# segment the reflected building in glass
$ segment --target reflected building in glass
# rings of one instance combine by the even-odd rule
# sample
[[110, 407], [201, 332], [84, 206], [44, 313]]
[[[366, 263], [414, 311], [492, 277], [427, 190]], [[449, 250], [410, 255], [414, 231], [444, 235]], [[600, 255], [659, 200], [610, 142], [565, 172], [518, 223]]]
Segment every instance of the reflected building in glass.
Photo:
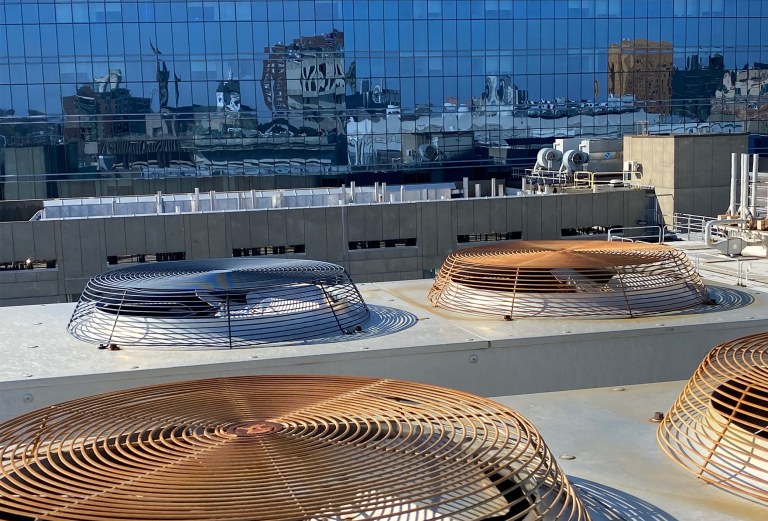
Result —
[[[307, 177], [292, 186], [337, 185], [351, 180], [401, 182], [503, 177], [514, 166], [530, 166], [532, 154], [557, 137], [617, 137], [634, 131], [639, 121], [652, 133], [689, 132], [749, 132], [756, 148], [768, 131], [768, 0], [386, 0], [150, 1], [4, 0], [0, 7], [0, 163], [4, 198], [63, 196], [61, 179], [112, 179], [104, 195], [134, 190], [125, 180], [218, 177], [241, 178], [237, 188], [259, 187], [251, 180], [270, 176]], [[8, 188], [30, 173], [40, 184], [31, 195]]]

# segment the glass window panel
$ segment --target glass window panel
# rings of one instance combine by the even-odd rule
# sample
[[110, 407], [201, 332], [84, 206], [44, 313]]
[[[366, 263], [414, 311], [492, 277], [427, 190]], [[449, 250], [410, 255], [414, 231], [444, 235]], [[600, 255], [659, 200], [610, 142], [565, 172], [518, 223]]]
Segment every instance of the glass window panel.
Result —
[[22, 4], [22, 18], [24, 24], [35, 24], [39, 22], [38, 11], [38, 6], [35, 4]]
[[27, 82], [26, 73], [26, 67], [22, 64], [10, 64], [10, 80], [12, 84], [24, 84]]
[[6, 28], [8, 42], [11, 42], [8, 49], [8, 55], [12, 57], [20, 57], [24, 56], [24, 49], [23, 45], [14, 44], [14, 42], [24, 42], [23, 30], [21, 25], [8, 25]]
[[97, 55], [107, 55], [108, 50], [107, 47], [107, 37], [105, 24], [90, 24], [91, 42], [92, 52]]
[[205, 30], [205, 52], [208, 54], [222, 52], [221, 43], [221, 26], [219, 23], [209, 22], [204, 22]]
[[236, 13], [235, 6], [234, 2], [220, 2], [219, 5], [220, 16], [220, 20], [225, 21], [236, 21]]
[[[67, 4], [62, 5], [58, 4], [56, 6], [56, 19], [58, 23], [72, 23], [72, 16], [71, 5]], [[8, 15], [8, 8], [11, 6], [6, 6], [6, 15], [10, 24], [11, 19]]]
[[[188, 22], [189, 32], [189, 45], [191, 54], [205, 54], [206, 50], [205, 45], [205, 38], [204, 40], [205, 31], [203, 23], [199, 22]], [[128, 47], [126, 42], [126, 47]]]
[[37, 25], [24, 25], [24, 36], [23, 43], [26, 56], [31, 57], [37, 57], [41, 56], [41, 48], [39, 26]]

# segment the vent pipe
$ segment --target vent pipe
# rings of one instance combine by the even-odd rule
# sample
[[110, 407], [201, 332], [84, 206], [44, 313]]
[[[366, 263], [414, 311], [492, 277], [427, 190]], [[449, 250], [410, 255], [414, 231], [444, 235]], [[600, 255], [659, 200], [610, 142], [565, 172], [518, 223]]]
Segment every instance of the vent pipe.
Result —
[[465, 199], [469, 199], [469, 182], [468, 177], [464, 177], [463, 180], [463, 194]]
[[163, 207], [162, 192], [158, 191], [156, 195], [156, 213], [158, 214], [162, 214], [163, 212]]
[[750, 213], [753, 217], [757, 218], [757, 194], [758, 172], [759, 154], [753, 154], [753, 160], [750, 191], [751, 191], [750, 198]]
[[481, 186], [478, 182], [478, 184], [475, 184], [475, 196], [476, 198], [480, 198], [481, 196]]
[[730, 204], [727, 212], [731, 217], [737, 214], [737, 190], [739, 173], [738, 172], [739, 167], [738, 164], [738, 153], [732, 153], [731, 170], [730, 200]]
[[739, 214], [742, 219], [746, 219], [749, 214], [749, 154], [741, 154], [741, 184], [740, 207]]
[[193, 200], [194, 206], [195, 207], [191, 210], [195, 212], [201, 211], [200, 210], [200, 190], [196, 186], [195, 190], [194, 201]]
[[496, 193], [495, 194], [496, 182], [495, 184], [496, 179], [494, 178], [491, 179], [490, 195], [491, 197], [495, 197]]

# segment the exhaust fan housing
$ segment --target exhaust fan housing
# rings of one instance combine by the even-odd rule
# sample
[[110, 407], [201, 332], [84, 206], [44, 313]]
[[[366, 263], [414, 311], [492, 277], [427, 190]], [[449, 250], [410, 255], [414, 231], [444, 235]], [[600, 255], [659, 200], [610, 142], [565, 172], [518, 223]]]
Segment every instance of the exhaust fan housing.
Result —
[[763, 333], [741, 338], [719, 345], [708, 354], [659, 426], [657, 436], [663, 450], [677, 462], [703, 480], [737, 494], [768, 503], [768, 334]]
[[521, 241], [462, 249], [449, 255], [437, 276], [428, 297], [432, 305], [454, 311], [513, 317], [601, 317], [634, 317], [683, 309], [698, 305], [709, 299], [708, 291], [684, 253], [676, 249], [661, 245], [599, 241]]
[[68, 325], [68, 331], [77, 338], [90, 343], [115, 344], [121, 347], [166, 348], [204, 348], [208, 349], [246, 347], [264, 343], [299, 340], [351, 331], [367, 322], [369, 310], [345, 269], [326, 262], [286, 259], [254, 259], [241, 258], [167, 262], [138, 265], [106, 272], [91, 279], [87, 285]]
[[178, 520], [361, 521], [365, 520], [396, 521], [431, 520], [586, 521], [590, 518], [536, 429], [524, 417], [492, 401], [453, 390], [405, 382], [364, 378], [308, 376], [247, 376], [161, 384], [70, 401], [23, 415], [0, 425], [0, 518], [99, 521], [107, 511], [111, 520]]

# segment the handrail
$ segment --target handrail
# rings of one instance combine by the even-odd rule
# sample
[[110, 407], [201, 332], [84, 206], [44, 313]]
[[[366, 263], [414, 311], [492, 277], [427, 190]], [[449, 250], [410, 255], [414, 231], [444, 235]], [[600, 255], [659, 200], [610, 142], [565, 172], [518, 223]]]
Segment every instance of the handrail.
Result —
[[646, 226], [628, 227], [614, 228], [609, 230], [607, 240], [612, 241], [616, 238], [624, 242], [628, 241], [631, 242], [636, 242], [636, 239], [647, 238], [651, 238], [655, 236], [651, 235], [642, 235], [630, 238], [625, 237], [616, 235], [612, 233], [618, 230], [625, 231], [623, 230], [641, 229], [645, 230], [649, 228], [656, 228], [659, 230], [658, 239], [658, 243], [662, 245], [664, 237], [663, 228], [661, 225], [648, 225]]

